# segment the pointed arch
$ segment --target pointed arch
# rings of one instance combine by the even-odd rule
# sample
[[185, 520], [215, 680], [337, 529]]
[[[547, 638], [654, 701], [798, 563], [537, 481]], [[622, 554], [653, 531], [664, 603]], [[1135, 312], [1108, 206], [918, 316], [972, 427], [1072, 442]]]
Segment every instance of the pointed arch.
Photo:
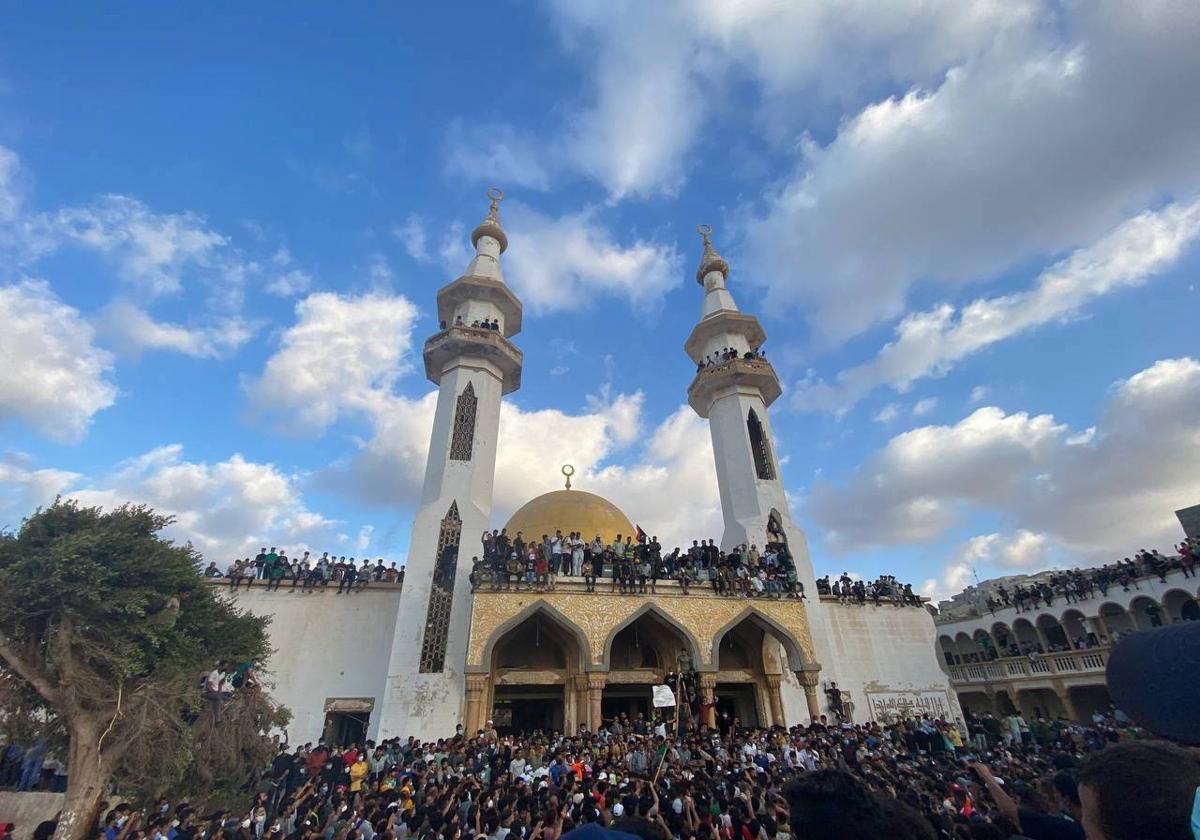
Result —
[[610, 666], [610, 656], [613, 643], [619, 633], [636, 622], [640, 618], [650, 615], [677, 631], [684, 641], [694, 665], [700, 662], [700, 646], [690, 630], [676, 619], [665, 612], [653, 603], [648, 602], [637, 608], [633, 613], [613, 627], [604, 640], [601, 662], [606, 669]]
[[586, 633], [575, 623], [551, 605], [539, 599], [496, 627], [487, 640], [482, 650], [479, 661], [468, 665], [468, 671], [485, 673], [489, 671], [496, 645], [501, 641], [513, 630], [531, 617], [542, 616], [573, 638], [579, 647], [581, 660], [579, 670], [584, 670], [589, 663], [589, 646]]
[[751, 606], [747, 606], [744, 610], [718, 630], [711, 641], [711, 660], [714, 668], [719, 667], [719, 652], [720, 644], [726, 634], [748, 619], [781, 643], [788, 657], [790, 670], [795, 671], [803, 670], [805, 666], [813, 664], [808, 661], [798, 640], [788, 629]]
[[476, 420], [477, 400], [472, 383], [468, 382], [466, 387], [457, 398], [454, 418], [449, 460], [466, 461], [471, 461], [473, 452], [473, 442]]

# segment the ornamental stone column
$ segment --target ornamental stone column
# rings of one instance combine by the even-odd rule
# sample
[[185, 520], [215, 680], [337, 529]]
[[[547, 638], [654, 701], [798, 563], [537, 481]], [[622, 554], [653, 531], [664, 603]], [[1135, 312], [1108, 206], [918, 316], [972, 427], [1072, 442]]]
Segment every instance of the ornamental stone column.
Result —
[[716, 674], [702, 671], [698, 676], [698, 688], [701, 705], [701, 724], [711, 727], [716, 727], [715, 702]]
[[803, 687], [810, 720], [817, 720], [820, 715], [820, 707], [817, 692], [819, 681], [819, 670], [802, 670], [797, 672]]
[[765, 675], [767, 697], [774, 726], [786, 726], [783, 703], [781, 693], [781, 675], [775, 674]]
[[599, 730], [602, 725], [602, 694], [607, 682], [607, 675], [603, 673], [593, 673], [588, 675], [588, 691], [590, 711], [590, 727], [593, 732]]
[[480, 674], [468, 674], [465, 679], [466, 732], [470, 735], [476, 732], [483, 727], [484, 717], [482, 706], [482, 699], [487, 686], [488, 676]]

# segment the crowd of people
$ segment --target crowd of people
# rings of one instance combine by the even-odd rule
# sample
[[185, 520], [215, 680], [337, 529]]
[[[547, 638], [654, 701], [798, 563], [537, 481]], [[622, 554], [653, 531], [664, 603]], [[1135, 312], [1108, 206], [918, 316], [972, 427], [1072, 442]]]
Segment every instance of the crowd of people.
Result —
[[1097, 713], [1089, 724], [986, 716], [966, 720], [971, 737], [955, 723], [925, 716], [882, 724], [832, 724], [822, 716], [805, 727], [744, 728], [735, 719], [717, 727], [679, 725], [670, 707], [647, 716], [617, 717], [598, 730], [505, 732], [489, 721], [483, 729], [425, 742], [412, 738], [282, 746], [269, 766], [247, 784], [247, 808], [206, 812], [164, 798], [141, 810], [128, 803], [106, 804], [95, 840], [557, 840], [564, 836], [592, 840], [777, 840], [898, 838], [986, 840], [1009, 837], [1190, 840], [1193, 798], [1200, 783], [1200, 762], [1193, 753], [1151, 737], [1118, 712]]
[[739, 358], [748, 360], [765, 359], [766, 351], [761, 347], [757, 350], [748, 350], [741, 353], [735, 348], [728, 347], [706, 355], [696, 368], [698, 372], [710, 367], [714, 367]]
[[[807, 599], [803, 581], [798, 578], [792, 556], [783, 542], [769, 542], [760, 550], [756, 544], [735, 546], [726, 553], [711, 539], [692, 541], [692, 546], [665, 552], [657, 537], [644, 534], [617, 535], [610, 544], [596, 534], [590, 542], [579, 532], [561, 532], [527, 540], [521, 532], [511, 536], [503, 528], [484, 532], [481, 543], [482, 555], [472, 556], [470, 582], [474, 589], [545, 591], [554, 589], [560, 577], [582, 580], [588, 592], [604, 591], [631, 594], [656, 594], [659, 581], [675, 581], [686, 595], [696, 586], [708, 587], [719, 596]], [[298, 557], [289, 557], [285, 549], [261, 547], [256, 556], [235, 560], [224, 572], [212, 561], [204, 571], [205, 578], [227, 580], [231, 591], [262, 585], [268, 591], [284, 590], [311, 593], [335, 585], [337, 594], [360, 592], [373, 582], [404, 583], [405, 566], [324, 553], [316, 559], [306, 550]], [[910, 605], [919, 606], [923, 603], [910, 585], [886, 574], [871, 582], [853, 580], [845, 573], [831, 583], [828, 576], [817, 580], [818, 594], [836, 596], [842, 603]]]
[[923, 606], [920, 596], [913, 592], [911, 583], [899, 583], [893, 575], [882, 575], [874, 581], [854, 580], [846, 571], [841, 577], [831, 582], [829, 575], [815, 581], [819, 595], [831, 595], [838, 598], [840, 603], [853, 603], [864, 606], [869, 599], [877, 607], [885, 600], [897, 607], [908, 606]]
[[692, 586], [708, 584], [714, 593], [722, 596], [806, 599], [803, 582], [798, 579], [792, 556], [782, 542], [767, 543], [761, 551], [756, 544], [736, 546], [726, 553], [711, 540], [694, 540], [690, 548], [666, 552], [656, 536], [620, 534], [609, 544], [598, 534], [587, 541], [580, 532], [546, 534], [527, 540], [522, 531], [510, 536], [505, 528], [482, 533], [482, 556], [472, 557], [472, 588], [547, 590], [555, 588], [559, 576], [582, 579], [588, 592], [595, 592], [600, 580], [608, 580], [610, 593], [656, 593], [659, 580], [675, 580], [686, 595]]
[[1056, 598], [1062, 598], [1067, 603], [1075, 603], [1095, 597], [1098, 591], [1101, 597], [1106, 596], [1110, 588], [1119, 586], [1126, 592], [1140, 589], [1139, 580], [1156, 577], [1165, 584], [1168, 572], [1180, 569], [1185, 577], [1196, 577], [1195, 565], [1200, 559], [1200, 538], [1189, 538], [1176, 546], [1176, 555], [1166, 556], [1157, 551], [1139, 550], [1133, 558], [1127, 557], [1119, 562], [1089, 569], [1076, 569], [1051, 575], [1047, 580], [1026, 585], [1018, 584], [1011, 590], [1002, 585], [998, 587], [994, 596], [989, 595], [985, 603], [993, 616], [996, 610], [1012, 606], [1019, 613], [1038, 609], [1042, 605], [1052, 607]]
[[289, 558], [285, 551], [272, 546], [269, 550], [264, 546], [253, 560], [249, 557], [233, 562], [227, 571], [222, 572], [213, 561], [203, 572], [207, 578], [228, 578], [230, 589], [236, 591], [244, 584], [247, 589], [252, 588], [256, 581], [266, 581], [266, 591], [279, 590], [287, 583], [289, 589], [309, 592], [325, 589], [330, 583], [337, 583], [337, 594], [362, 591], [371, 582], [403, 583], [405, 568], [394, 563], [385, 566], [382, 557], [373, 564], [365, 558], [358, 566], [354, 557], [335, 557], [326, 552], [314, 561], [307, 550], [298, 558]]

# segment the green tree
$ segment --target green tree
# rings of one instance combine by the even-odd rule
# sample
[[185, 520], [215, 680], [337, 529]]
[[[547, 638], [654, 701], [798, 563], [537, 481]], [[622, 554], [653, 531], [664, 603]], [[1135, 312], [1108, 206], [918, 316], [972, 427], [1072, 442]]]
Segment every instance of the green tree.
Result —
[[[159, 534], [172, 520], [145, 507], [129, 505], [107, 512], [59, 501], [27, 518], [17, 533], [0, 535], [0, 664], [9, 687], [0, 697], [22, 699], [21, 722], [38, 721], [42, 736], [65, 745], [69, 785], [55, 840], [85, 840], [98, 815], [99, 800], [110, 779], [135, 788], [168, 790], [196, 771], [190, 782], [217, 787], [233, 773], [243, 782], [246, 763], [260, 762], [271, 748], [266, 733], [287, 718], [259, 692], [236, 713], [221, 712], [219, 721], [201, 695], [200, 678], [217, 663], [261, 662], [269, 655], [265, 620], [237, 609], [199, 576], [202, 560], [190, 545], [176, 545]], [[36, 714], [29, 714], [29, 697], [43, 704]]]

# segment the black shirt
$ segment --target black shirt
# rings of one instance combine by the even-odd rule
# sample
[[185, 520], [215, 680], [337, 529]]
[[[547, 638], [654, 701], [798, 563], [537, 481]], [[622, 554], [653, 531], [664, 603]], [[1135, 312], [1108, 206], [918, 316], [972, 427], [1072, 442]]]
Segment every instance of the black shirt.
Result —
[[1085, 840], [1085, 833], [1080, 825], [1069, 817], [1044, 814], [1024, 808], [1019, 808], [1018, 813], [1021, 834], [1033, 840]]

